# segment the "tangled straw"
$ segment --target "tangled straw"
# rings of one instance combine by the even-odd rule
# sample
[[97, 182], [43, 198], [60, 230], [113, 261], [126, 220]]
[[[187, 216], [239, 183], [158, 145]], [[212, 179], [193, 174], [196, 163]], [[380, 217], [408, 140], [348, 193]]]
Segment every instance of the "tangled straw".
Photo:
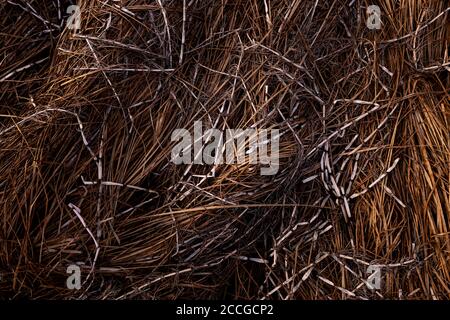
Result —
[[[446, 1], [401, 0], [347, 1], [284, 0], [244, 1], [163, 0], [80, 1], [81, 29], [73, 31], [66, 27], [68, 1], [7, 0], [0, 3], [0, 240], [1, 298], [64, 299], [168, 299], [183, 298], [206, 299], [448, 299], [450, 295], [449, 230], [450, 204], [449, 31]], [[274, 176], [260, 176], [258, 166], [249, 163], [214, 165], [176, 165], [171, 162], [172, 132], [178, 128], [192, 129], [195, 121], [202, 121], [211, 128], [274, 128], [280, 130], [280, 171]], [[78, 292], [65, 287], [67, 266], [80, 265], [83, 284]], [[381, 29], [371, 30], [366, 27], [366, 7], [377, 4], [381, 10]], [[370, 289], [367, 268], [373, 264], [381, 268], [382, 288]]]

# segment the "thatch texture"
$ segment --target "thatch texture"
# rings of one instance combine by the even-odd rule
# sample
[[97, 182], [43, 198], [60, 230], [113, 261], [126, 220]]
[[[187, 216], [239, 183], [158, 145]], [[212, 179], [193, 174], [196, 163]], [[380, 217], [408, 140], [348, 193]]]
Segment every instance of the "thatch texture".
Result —
[[[0, 267], [0, 297], [115, 299], [121, 298], [166, 299], [184, 298], [305, 299], [448, 299], [450, 295], [450, 206], [449, 9], [447, 1], [402, 0], [346, 1], [254, 0], [242, 1], [164, 0], [79, 1], [82, 28], [75, 33], [65, 27], [70, 1], [10, 0], [0, 2]], [[206, 166], [175, 165], [171, 161], [171, 133], [178, 128], [192, 129], [195, 120], [218, 129], [255, 127], [280, 129], [280, 171], [274, 176], [260, 176], [258, 167], [249, 164]], [[79, 263], [82, 269], [83, 286], [78, 292], [66, 289], [67, 265]], [[382, 265], [382, 285], [380, 290], [369, 290], [365, 283], [368, 264]], [[381, 7], [381, 30], [369, 30], [366, 25], [366, 6], [373, 4]]]

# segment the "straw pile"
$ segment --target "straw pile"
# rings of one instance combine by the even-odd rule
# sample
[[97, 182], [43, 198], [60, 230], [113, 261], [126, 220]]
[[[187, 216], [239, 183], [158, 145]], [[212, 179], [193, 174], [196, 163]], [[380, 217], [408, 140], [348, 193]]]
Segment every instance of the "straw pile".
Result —
[[[81, 11], [81, 27], [76, 33], [66, 27], [66, 8], [75, 2], [63, 0], [9, 0], [0, 2], [0, 296], [4, 298], [95, 299], [237, 299], [446, 299], [450, 298], [449, 227], [450, 208], [449, 11], [447, 1], [403, 0], [343, 1], [231, 0], [227, 1], [167, 0], [78, 1]], [[171, 162], [172, 132], [179, 127], [191, 130], [196, 119], [214, 128], [275, 128], [280, 130], [280, 170], [275, 176], [262, 176], [254, 165], [176, 165]], [[67, 266], [79, 264], [83, 283], [80, 290], [66, 289]], [[366, 26], [368, 5], [381, 7], [381, 29], [371, 30]], [[368, 265], [381, 267], [381, 288], [372, 290], [367, 287]]]

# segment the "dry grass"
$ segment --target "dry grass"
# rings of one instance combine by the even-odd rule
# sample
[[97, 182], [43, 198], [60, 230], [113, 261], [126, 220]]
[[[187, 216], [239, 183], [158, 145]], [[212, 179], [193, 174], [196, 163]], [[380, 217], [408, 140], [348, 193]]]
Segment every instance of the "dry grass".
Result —
[[[310, 299], [448, 299], [450, 295], [450, 207], [449, 10], [444, 1], [407, 0], [335, 1], [296, 0], [234, 1], [159, 0], [81, 1], [82, 25], [77, 35], [63, 27], [69, 1], [8, 0], [0, 2], [0, 263], [0, 296], [4, 298], [171, 299], [179, 298]], [[259, 176], [259, 169], [251, 165], [177, 166], [170, 162], [171, 134], [175, 128], [192, 128], [195, 119], [220, 129], [249, 127], [278, 128], [284, 133], [280, 141], [281, 165], [279, 173], [272, 177]], [[65, 286], [67, 265], [82, 262], [83, 289], [69, 292]], [[382, 289], [371, 291], [364, 283], [368, 264], [383, 265]], [[382, 7], [382, 30], [367, 29], [365, 8], [372, 3]], [[215, 172], [215, 177], [200, 177]]]

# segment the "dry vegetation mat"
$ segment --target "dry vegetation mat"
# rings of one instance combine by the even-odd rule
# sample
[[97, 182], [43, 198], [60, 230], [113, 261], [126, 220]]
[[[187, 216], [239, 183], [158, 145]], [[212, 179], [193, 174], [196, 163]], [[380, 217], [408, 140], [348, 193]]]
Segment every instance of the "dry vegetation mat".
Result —
[[[71, 2], [64, 0], [1, 0], [0, 9], [0, 298], [97, 299], [448, 299], [450, 295], [450, 208], [449, 1], [401, 0], [221, 0], [112, 0]], [[180, 128], [193, 129], [195, 120], [212, 129], [262, 128], [279, 130], [279, 171], [273, 175], [260, 175], [260, 165], [245, 161], [234, 164], [174, 164], [171, 160], [173, 130]], [[76, 264], [81, 270], [81, 289], [72, 291], [66, 288], [67, 268]], [[371, 4], [380, 7], [381, 28], [369, 28], [367, 9]], [[380, 270], [381, 286], [369, 288], [367, 271], [373, 266]], [[71, 5], [79, 5], [80, 28], [70, 28], [74, 13], [66, 10]]]

